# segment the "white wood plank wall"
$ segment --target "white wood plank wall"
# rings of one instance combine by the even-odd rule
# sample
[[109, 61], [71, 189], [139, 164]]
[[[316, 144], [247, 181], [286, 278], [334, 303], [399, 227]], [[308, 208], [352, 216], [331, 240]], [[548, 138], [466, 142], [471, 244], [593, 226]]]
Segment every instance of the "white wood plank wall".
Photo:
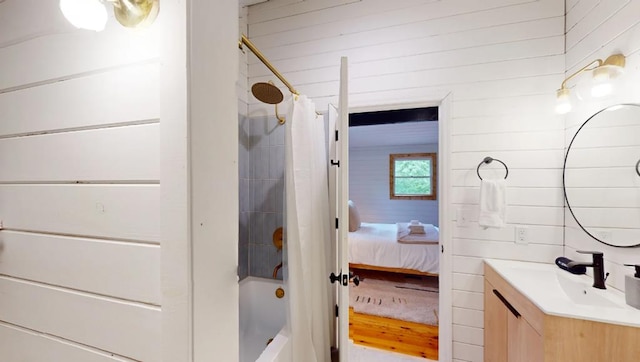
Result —
[[[337, 103], [340, 56], [348, 56], [350, 69], [350, 106], [355, 107], [378, 107], [382, 105], [415, 104], [438, 101], [451, 92], [453, 118], [451, 139], [439, 142], [451, 142], [452, 195], [455, 209], [464, 209], [468, 214], [469, 225], [453, 229], [453, 356], [455, 361], [482, 361], [483, 340], [482, 321], [482, 257], [551, 262], [562, 253], [563, 207], [561, 176], [564, 142], [564, 119], [554, 114], [555, 92], [563, 78], [565, 68], [564, 45], [564, 2], [556, 0], [439, 0], [309, 0], [305, 1], [273, 0], [249, 8], [249, 37], [299, 91], [313, 98], [321, 111], [326, 109], [326, 103]], [[483, 230], [477, 226], [478, 191], [479, 183], [475, 167], [486, 155], [501, 159], [509, 166], [507, 227], [500, 230]], [[271, 79], [279, 83], [253, 56], [249, 57], [249, 83]], [[514, 245], [514, 228], [517, 224], [529, 227], [529, 245]], [[482, 169], [483, 177], [501, 177], [503, 170], [493, 166]], [[249, 114], [264, 108], [249, 96]]]
[[439, 146], [435, 145], [417, 145], [351, 148], [349, 155], [350, 159], [349, 168], [350, 197], [356, 204], [363, 222], [389, 223], [406, 222], [417, 219], [424, 223], [438, 225], [438, 200], [389, 200], [389, 154], [402, 153], [437, 152]]
[[[574, 102], [572, 112], [566, 115], [565, 145], [568, 145], [580, 125], [599, 109], [612, 104], [621, 103], [640, 103], [640, 39], [638, 35], [640, 28], [640, 0], [575, 0], [567, 2], [566, 47], [566, 73], [571, 74], [591, 61], [599, 58], [603, 59], [615, 53], [622, 53], [627, 57], [624, 75], [621, 79], [622, 88], [612, 97], [596, 102]], [[567, 208], [566, 210], [565, 253], [570, 258], [577, 260], [589, 260], [583, 255], [576, 254], [576, 250], [599, 250], [604, 252], [605, 272], [611, 272], [606, 284], [624, 291], [624, 275], [632, 273], [632, 269], [621, 265], [625, 263], [638, 263], [640, 259], [640, 248], [622, 249], [607, 246], [593, 240], [580, 229]], [[604, 167], [598, 171], [600, 176], [606, 175], [620, 182], [621, 178], [615, 176], [616, 166], [637, 161], [638, 153], [629, 148], [622, 154], [615, 154], [599, 151], [586, 154], [591, 164], [598, 164]], [[614, 207], [627, 207], [637, 216], [638, 204], [628, 203], [637, 199], [629, 192], [620, 197], [621, 189], [612, 193], [608, 190], [607, 198]], [[612, 221], [622, 225], [631, 223], [638, 230], [638, 216], [628, 217], [621, 216]], [[628, 134], [630, 141], [637, 146], [640, 135], [636, 132]], [[594, 192], [602, 191], [585, 189], [585, 197], [592, 196]], [[578, 77], [577, 82], [588, 80], [589, 74]], [[601, 130], [603, 139], [607, 139], [606, 130]], [[576, 199], [576, 203], [581, 204], [584, 200]], [[594, 175], [585, 174], [586, 178]]]
[[99, 33], [74, 29], [63, 17], [56, 1], [24, 0], [0, 2], [0, 173], [0, 253], [0, 349], [3, 361], [66, 361], [71, 362], [160, 361], [161, 327], [160, 256], [159, 74], [160, 70], [158, 22], [146, 30], [130, 31], [119, 25], [111, 15], [105, 31]]

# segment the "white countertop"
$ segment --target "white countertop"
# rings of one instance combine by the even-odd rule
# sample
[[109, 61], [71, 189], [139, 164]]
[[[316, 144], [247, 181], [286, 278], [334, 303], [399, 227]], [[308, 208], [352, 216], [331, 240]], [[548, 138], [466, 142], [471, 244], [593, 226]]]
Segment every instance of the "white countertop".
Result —
[[626, 304], [624, 293], [611, 287], [603, 291], [592, 287], [593, 277], [586, 275], [574, 275], [558, 267], [554, 264], [547, 264], [507, 260], [485, 259], [485, 262], [518, 291], [530, 300], [546, 314], [556, 316], [589, 320], [599, 322], [610, 323], [634, 327], [640, 327], [640, 311]]

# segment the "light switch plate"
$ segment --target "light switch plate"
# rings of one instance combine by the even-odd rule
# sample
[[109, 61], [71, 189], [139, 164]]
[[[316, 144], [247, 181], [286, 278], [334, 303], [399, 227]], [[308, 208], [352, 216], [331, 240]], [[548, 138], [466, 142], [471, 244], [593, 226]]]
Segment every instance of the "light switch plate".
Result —
[[467, 210], [461, 207], [456, 209], [456, 222], [458, 227], [468, 227], [469, 225], [468, 214]]
[[597, 233], [598, 238], [603, 241], [606, 242], [611, 243], [612, 237], [612, 232], [609, 230], [602, 230]]

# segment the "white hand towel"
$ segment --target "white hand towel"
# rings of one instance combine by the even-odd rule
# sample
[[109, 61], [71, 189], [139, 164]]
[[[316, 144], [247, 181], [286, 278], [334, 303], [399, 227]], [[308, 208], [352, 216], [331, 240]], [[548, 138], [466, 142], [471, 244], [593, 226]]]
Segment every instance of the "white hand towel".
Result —
[[482, 180], [480, 188], [480, 204], [479, 225], [485, 228], [493, 227], [496, 228], [500, 228], [505, 226], [506, 216], [506, 184], [504, 179], [498, 179], [496, 180]]
[[424, 225], [420, 223], [421, 224], [415, 225], [410, 224], [409, 223], [408, 228], [411, 234], [423, 234], [425, 233], [425, 229]]

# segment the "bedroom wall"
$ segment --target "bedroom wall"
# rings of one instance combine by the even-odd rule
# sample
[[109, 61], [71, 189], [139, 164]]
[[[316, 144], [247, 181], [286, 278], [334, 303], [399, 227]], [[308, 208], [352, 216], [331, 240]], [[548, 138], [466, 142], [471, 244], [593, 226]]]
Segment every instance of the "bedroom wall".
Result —
[[[604, 59], [612, 54], [620, 52], [627, 57], [625, 70], [621, 85], [626, 86], [626, 93], [619, 92], [613, 96], [598, 102], [574, 102], [572, 112], [566, 115], [565, 143], [568, 145], [579, 126], [591, 115], [605, 106], [623, 102], [640, 103], [640, 20], [638, 16], [640, 9], [640, 0], [611, 1], [567, 0], [566, 44], [567, 50], [565, 67], [567, 75], [573, 73], [592, 60], [599, 58]], [[640, 248], [628, 249], [613, 248], [594, 241], [579, 228], [568, 209], [565, 209], [566, 226], [565, 231], [565, 251], [568, 257], [577, 260], [589, 260], [583, 255], [578, 255], [574, 250], [599, 250], [604, 252], [605, 270], [611, 273], [606, 282], [611, 286], [624, 290], [624, 275], [632, 273], [632, 269], [621, 265], [625, 263], [640, 263]], [[578, 80], [588, 80], [589, 74], [584, 74]]]
[[[403, 0], [397, 1], [375, 0], [272, 0], [249, 9], [249, 36], [291, 83], [314, 100], [321, 110], [329, 103], [337, 104], [340, 55], [349, 57], [349, 101], [351, 107], [414, 104], [438, 101], [450, 93], [452, 100], [452, 139], [439, 140], [450, 144], [453, 208], [462, 209], [467, 223], [453, 224], [453, 356], [455, 361], [482, 361], [483, 331], [482, 257], [551, 262], [563, 252], [563, 203], [561, 180], [564, 140], [563, 118], [554, 114], [555, 92], [564, 76], [564, 2], [555, 0], [484, 0]], [[477, 225], [478, 179], [475, 166], [487, 155], [502, 159], [509, 167], [507, 228], [482, 231]], [[255, 58], [249, 57], [250, 83], [275, 79]], [[514, 245], [514, 229], [515, 225], [529, 227], [529, 245]], [[485, 177], [500, 177], [502, 170], [488, 168], [482, 170]], [[264, 107], [250, 98], [249, 113]]]
[[389, 154], [398, 153], [408, 153], [431, 152], [438, 153], [438, 144], [432, 145], [391, 146], [385, 147], [365, 147], [351, 148], [349, 152], [350, 161], [349, 166], [349, 182], [350, 198], [356, 203], [362, 222], [391, 223], [402, 222], [417, 219], [424, 223], [438, 225], [438, 200], [390, 200], [389, 195]]
[[131, 360], [161, 361], [161, 294], [160, 92], [160, 39], [163, 24], [160, 18], [148, 29], [135, 32], [122, 28], [112, 17], [102, 33], [74, 29], [60, 13], [57, 1], [24, 0], [0, 2], [0, 182], [0, 263], [0, 352], [4, 361], [42, 361], [101, 362]]

